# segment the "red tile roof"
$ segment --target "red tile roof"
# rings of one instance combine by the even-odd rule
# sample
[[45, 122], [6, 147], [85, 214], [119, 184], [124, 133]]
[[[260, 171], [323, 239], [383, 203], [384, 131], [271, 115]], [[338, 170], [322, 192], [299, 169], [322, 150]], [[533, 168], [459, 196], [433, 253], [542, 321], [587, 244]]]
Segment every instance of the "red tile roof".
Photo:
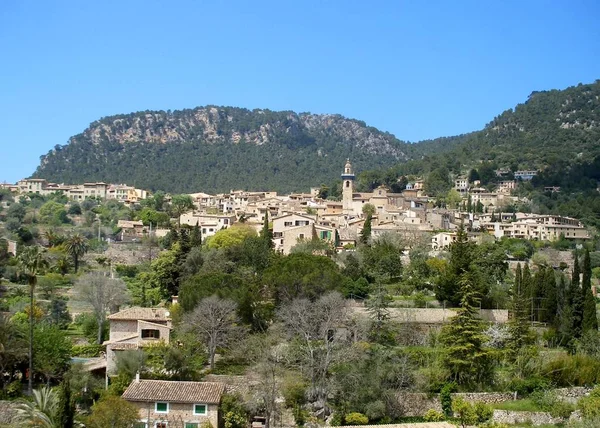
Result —
[[129, 401], [141, 401], [145, 402], [160, 401], [183, 403], [196, 403], [219, 404], [225, 387], [224, 383], [210, 382], [167, 381], [155, 380], [134, 380], [122, 395], [123, 398]]

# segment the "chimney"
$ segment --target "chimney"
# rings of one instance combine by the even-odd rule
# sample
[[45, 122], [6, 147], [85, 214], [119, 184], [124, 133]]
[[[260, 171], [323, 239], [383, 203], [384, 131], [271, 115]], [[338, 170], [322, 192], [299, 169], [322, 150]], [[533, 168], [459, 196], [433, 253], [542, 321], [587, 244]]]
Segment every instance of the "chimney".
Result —
[[140, 375], [139, 371], [136, 372], [135, 380], [138, 384], [140, 381]]

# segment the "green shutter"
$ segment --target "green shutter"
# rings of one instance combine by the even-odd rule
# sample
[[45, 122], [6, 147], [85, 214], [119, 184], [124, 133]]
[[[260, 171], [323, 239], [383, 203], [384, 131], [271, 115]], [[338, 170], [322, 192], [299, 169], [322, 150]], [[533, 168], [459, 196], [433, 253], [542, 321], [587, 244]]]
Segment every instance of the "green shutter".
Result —
[[167, 412], [168, 410], [168, 403], [162, 402], [157, 402], [155, 408], [157, 412]]
[[199, 424], [194, 422], [186, 422], [185, 424], [185, 428], [198, 428], [199, 426]]
[[202, 404], [195, 404], [194, 407], [194, 414], [206, 414], [206, 405]]

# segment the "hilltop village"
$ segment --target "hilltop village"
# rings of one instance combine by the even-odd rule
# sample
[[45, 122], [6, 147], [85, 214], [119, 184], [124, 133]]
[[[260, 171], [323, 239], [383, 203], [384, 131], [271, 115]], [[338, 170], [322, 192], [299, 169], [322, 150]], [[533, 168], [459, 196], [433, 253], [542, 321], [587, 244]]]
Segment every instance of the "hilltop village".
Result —
[[[90, 183], [69, 186], [31, 178], [0, 186], [0, 399], [0, 427], [43, 426], [129, 427], [244, 428], [338, 425], [443, 428], [455, 425], [501, 428], [531, 421], [536, 424], [574, 424], [595, 418], [599, 407], [600, 355], [596, 291], [600, 277], [600, 258], [595, 231], [574, 218], [515, 210], [525, 200], [514, 191], [538, 172], [498, 170], [495, 189], [459, 175], [444, 201], [427, 196], [423, 181], [414, 177], [399, 193], [380, 185], [368, 193], [355, 191], [356, 176], [350, 159], [341, 168], [340, 200], [327, 199], [323, 187], [286, 195], [265, 191], [232, 191], [221, 195], [152, 193], [124, 184]], [[41, 409], [43, 400], [54, 404]]]
[[[356, 245], [368, 216], [372, 237], [395, 233], [409, 242], [430, 238], [432, 250], [446, 249], [456, 238], [456, 230], [460, 224], [466, 224], [470, 238], [476, 241], [491, 236], [498, 240], [504, 237], [543, 241], [570, 240], [589, 240], [592, 234], [577, 219], [554, 215], [540, 215], [518, 212], [502, 212], [505, 208], [515, 205], [519, 198], [510, 194], [519, 181], [527, 181], [536, 175], [536, 171], [515, 171], [513, 180], [503, 180], [498, 183], [496, 191], [491, 192], [479, 186], [479, 181], [470, 182], [466, 177], [456, 177], [454, 187], [457, 197], [453, 207], [435, 208], [435, 200], [424, 193], [422, 179], [409, 182], [401, 193], [392, 193], [384, 186], [377, 187], [372, 193], [359, 193], [354, 190], [355, 175], [349, 159], [342, 170], [342, 201], [334, 201], [321, 198], [320, 188], [311, 188], [309, 193], [295, 193], [283, 195], [268, 191], [232, 191], [226, 194], [209, 195], [201, 192], [189, 194], [194, 207], [173, 220], [179, 224], [200, 227], [203, 238], [210, 237], [236, 223], [243, 223], [261, 230], [266, 217], [272, 222], [273, 241], [276, 251], [288, 254], [298, 241], [317, 237], [335, 248], [349, 248]], [[87, 198], [94, 198], [120, 201], [128, 205], [137, 204], [149, 196], [150, 192], [130, 186], [101, 183], [87, 183], [80, 185], [58, 185], [42, 179], [24, 179], [13, 185], [0, 185], [17, 194], [33, 193], [43, 195], [61, 192], [70, 200], [81, 201]], [[118, 224], [122, 239], [140, 239], [150, 233], [151, 222], [122, 220]], [[152, 232], [160, 238], [169, 230], [155, 226]], [[511, 171], [497, 170], [498, 177], [506, 176]], [[560, 191], [560, 187], [548, 190]]]

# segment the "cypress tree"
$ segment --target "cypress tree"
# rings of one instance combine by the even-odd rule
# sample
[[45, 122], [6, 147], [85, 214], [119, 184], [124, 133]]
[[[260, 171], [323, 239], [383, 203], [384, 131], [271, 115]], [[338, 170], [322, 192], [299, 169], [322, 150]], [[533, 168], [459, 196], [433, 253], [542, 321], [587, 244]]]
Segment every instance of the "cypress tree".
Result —
[[529, 266], [527, 263], [524, 267], [522, 271], [521, 283], [520, 281], [523, 296], [527, 303], [527, 314], [530, 321], [533, 320], [532, 316], [533, 314], [532, 309], [532, 305], [533, 299], [532, 301], [533, 294], [532, 296], [533, 290], [532, 283], [533, 283]]
[[543, 310], [542, 315], [542, 320], [549, 324], [554, 324], [557, 310], [557, 284], [554, 270], [550, 267], [549, 267], [544, 270], [542, 297], [541, 305]]
[[366, 218], [360, 236], [360, 243], [367, 245], [371, 236], [371, 229], [372, 215], [369, 213]]
[[199, 226], [199, 225], [198, 221], [195, 226], [193, 228], [190, 237], [190, 244], [192, 248], [195, 247], [200, 247], [202, 244], [202, 237], [201, 230]]
[[559, 344], [563, 346], [568, 346], [571, 344], [574, 337], [573, 324], [573, 317], [572, 300], [570, 297], [570, 287], [567, 285], [564, 274], [561, 274], [558, 288], [559, 292], [559, 301], [556, 320], [556, 326], [559, 338]]
[[533, 278], [531, 290], [532, 306], [533, 316], [533, 320], [540, 322], [543, 320], [543, 316], [542, 312], [543, 310], [542, 305], [544, 289], [545, 275], [545, 268], [542, 264], [538, 269]]
[[260, 236], [264, 241], [265, 246], [270, 249], [274, 248], [273, 238], [273, 234], [271, 229], [270, 228], [269, 219], [269, 215], [268, 210], [266, 210], [263, 225], [263, 227], [261, 231]]
[[62, 428], [73, 428], [76, 410], [74, 401], [72, 397], [70, 382], [68, 378], [62, 381], [59, 388], [59, 399], [56, 416], [58, 425]]
[[582, 284], [583, 304], [582, 327], [582, 332], [584, 333], [588, 331], [598, 331], [598, 323], [596, 307], [596, 302], [591, 289], [591, 265], [589, 252], [587, 249], [585, 252], [582, 269], [583, 273]]
[[574, 257], [574, 265], [573, 269], [570, 290], [570, 298], [573, 314], [573, 336], [577, 338], [581, 337], [584, 307], [583, 293], [580, 284], [580, 269], [577, 255], [575, 252]]

